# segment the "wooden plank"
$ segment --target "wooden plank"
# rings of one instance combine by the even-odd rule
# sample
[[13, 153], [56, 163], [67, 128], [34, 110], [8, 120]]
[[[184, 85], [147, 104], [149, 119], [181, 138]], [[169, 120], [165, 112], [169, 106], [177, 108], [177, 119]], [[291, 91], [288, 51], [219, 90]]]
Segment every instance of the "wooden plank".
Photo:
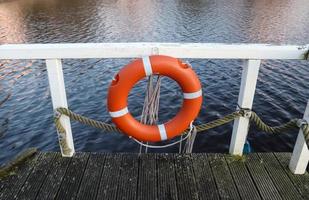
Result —
[[[7, 185], [2, 185], [1, 199], [86, 199], [262, 199], [309, 199], [309, 174], [297, 175], [292, 174], [288, 168], [291, 153], [257, 153], [246, 155], [245, 161], [221, 154], [142, 154], [139, 158], [138, 154], [100, 154], [78, 153], [74, 158], [62, 158], [59, 153], [41, 153], [35, 159], [22, 166], [16, 175], [2, 181]], [[12, 180], [17, 181], [12, 184]]]
[[207, 154], [208, 156], [209, 161], [217, 186], [219, 194], [221, 199], [240, 199], [238, 192], [227, 164], [225, 159], [223, 155], [221, 154]]
[[156, 160], [157, 166], [157, 174], [158, 186], [157, 184], [158, 190], [158, 199], [178, 200], [177, 193], [176, 176], [174, 175], [178, 172], [175, 171], [174, 158], [173, 160], [174, 156], [171, 154], [157, 154]]
[[199, 199], [195, 180], [191, 158], [190, 154], [177, 154], [176, 153], [175, 158], [176, 179], [176, 180], [178, 192], [178, 198], [186, 200], [187, 199]]
[[253, 179], [258, 190], [263, 199], [282, 199], [272, 180], [263, 165], [263, 161], [260, 160], [257, 154], [248, 154], [246, 164], [248, 168], [252, 178]]
[[[240, 89], [238, 99], [238, 104], [241, 108], [245, 108], [252, 109], [253, 101], [255, 93], [256, 86], [261, 60], [245, 60], [242, 73]], [[247, 137], [249, 125], [249, 117], [240, 117], [234, 120], [232, 136], [229, 150], [230, 154], [237, 155], [242, 155], [245, 142]]]
[[156, 159], [155, 154], [141, 154], [139, 155], [138, 176], [138, 184], [137, 199], [141, 200], [148, 199], [157, 199], [157, 185], [156, 164]]
[[32, 171], [29, 175], [27, 179], [24, 184], [20, 190], [20, 191], [16, 197], [16, 199], [35, 199], [35, 198], [43, 183], [49, 171], [51, 164], [55, 157], [55, 153], [45, 153], [40, 160], [34, 167]]
[[291, 153], [275, 153], [274, 155], [276, 156], [282, 166], [289, 177], [304, 199], [309, 199], [309, 176], [308, 172], [303, 173], [305, 174], [300, 175], [296, 175], [292, 173], [289, 169], [288, 164], [289, 166], [289, 161], [291, 157]]
[[205, 58], [209, 59], [213, 58], [218, 59], [306, 59], [305, 55], [308, 51], [309, 45], [305, 46], [278, 46], [266, 44], [226, 44], [204, 43], [70, 43], [64, 44], [8, 44], [0, 45], [0, 59], [46, 59], [69, 58], [126, 58], [139, 57], [157, 54], [173, 56], [179, 58]]
[[127, 200], [136, 199], [137, 195], [137, 192], [136, 192], [138, 177], [137, 178], [138, 172], [138, 154], [124, 154], [122, 158], [122, 161], [120, 169], [120, 176], [118, 180], [118, 184], [117, 199], [123, 199], [121, 200], [129, 199]]
[[100, 181], [101, 176], [104, 165], [105, 158], [105, 154], [100, 154], [95, 153], [91, 154], [89, 159], [88, 162], [80, 187], [77, 197], [77, 199], [95, 199], [97, 195], [97, 192]]
[[16, 172], [16, 174], [6, 178], [1, 182], [0, 191], [0, 200], [6, 200], [15, 198], [21, 188], [25, 182], [27, 178], [32, 171], [34, 167], [39, 162], [43, 155], [43, 153], [39, 152], [34, 157], [34, 158], [28, 161], [23, 165], [20, 166]]
[[220, 199], [218, 191], [216, 187], [216, 184], [209, 164], [207, 155], [203, 153], [204, 154], [192, 154], [192, 159], [194, 172], [196, 183], [197, 188], [200, 200], [201, 199]]
[[[28, 175], [31, 171], [34, 165], [37, 161], [41, 155], [41, 152], [35, 153], [32, 158], [25, 160], [25, 163], [21, 163], [21, 164], [17, 166], [8, 173], [10, 173], [8, 176], [0, 178], [0, 197], [2, 196], [3, 192], [7, 192], [10, 193], [8, 190], [7, 188], [11, 188], [12, 186], [10, 185], [14, 184], [15, 185], [18, 181], [19, 178], [23, 178], [18, 176], [23, 175], [25, 175], [26, 176], [22, 183], [23, 184]], [[17, 156], [15, 159], [16, 159], [19, 157]], [[31, 163], [31, 165], [28, 164]], [[10, 161], [13, 162], [15, 161]]]
[[257, 189], [246, 167], [245, 162], [246, 161], [245, 156], [241, 158], [229, 155], [226, 155], [225, 157], [232, 176], [236, 186], [242, 199], [247, 199], [254, 200], [261, 199], [261, 198]]
[[56, 199], [62, 199], [60, 200], [69, 199], [75, 199], [76, 196], [79, 188], [80, 183], [82, 179], [85, 169], [89, 156], [89, 154], [85, 153], [76, 153], [72, 159], [65, 174], [59, 190], [57, 194]]
[[36, 199], [40, 200], [44, 199], [45, 200], [51, 199], [55, 199], [56, 196], [66, 171], [71, 160], [71, 158], [66, 157], [62, 157], [60, 153], [56, 153], [55, 158], [55, 159], [51, 164], [51, 168], [50, 172], [47, 176], [36, 198]]
[[274, 153], [260, 153], [258, 154], [273, 182], [276, 187], [282, 198], [283, 199], [302, 199], [302, 197], [294, 186], [287, 174], [284, 171], [284, 170], [276, 158], [273, 154]]
[[118, 180], [120, 176], [120, 171], [122, 156], [122, 154], [107, 154], [105, 159], [105, 163], [104, 165], [98, 190], [97, 198], [98, 200], [105, 199], [113, 200], [117, 198]]

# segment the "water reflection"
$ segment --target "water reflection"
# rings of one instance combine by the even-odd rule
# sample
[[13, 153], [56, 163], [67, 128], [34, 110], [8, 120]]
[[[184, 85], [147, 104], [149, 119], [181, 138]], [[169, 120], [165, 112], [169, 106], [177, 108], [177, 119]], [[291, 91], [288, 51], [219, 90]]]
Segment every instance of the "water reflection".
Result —
[[4, 3], [0, 4], [0, 44], [7, 43], [24, 43], [26, 42], [26, 38], [25, 34], [27, 31], [25, 28], [25, 16], [26, 12], [24, 11], [25, 5], [21, 4], [17, 4], [13, 2], [6, 2], [8, 3]]
[[251, 5], [252, 7], [252, 11], [251, 15], [253, 16], [251, 30], [250, 39], [256, 41], [262, 42], [293, 43], [304, 44], [307, 40], [299, 40], [299, 36], [296, 34], [303, 33], [308, 33], [309, 29], [307, 19], [309, 15], [308, 5], [308, 1], [304, 0], [298, 1], [252, 1]]
[[[288, 43], [309, 44], [309, 0], [236, 0], [232, 1], [218, 0], [177, 0], [173, 1], [155, 0], [76, 0], [72, 1], [54, 0], [17, 0], [0, 3], [0, 43], [46, 43], [69, 42], [220, 42], [231, 43], [235, 42]], [[54, 126], [52, 120], [52, 109], [44, 61], [18, 61], [6, 60], [0, 62], [0, 100], [7, 99], [0, 105], [0, 164], [23, 149], [32, 146], [36, 146], [43, 150], [55, 151], [59, 150]], [[254, 104], [254, 109], [268, 121], [277, 124], [293, 117], [301, 117], [309, 94], [308, 81], [308, 62], [290, 61], [266, 61], [261, 67]], [[67, 94], [70, 108], [77, 112], [96, 119], [111, 122], [106, 108], [105, 99], [111, 76], [130, 60], [96, 59], [85, 59], [83, 60], [63, 60]], [[242, 61], [236, 60], [189, 60], [202, 81], [204, 94], [204, 105], [196, 123], [201, 123], [215, 119], [234, 110], [239, 89]], [[119, 134], [104, 134], [100, 131], [77, 123], [72, 123], [75, 143], [77, 151], [138, 151], [138, 146], [126, 137]], [[256, 151], [291, 151], [296, 135], [291, 133], [274, 136], [269, 136], [252, 129], [248, 138]], [[231, 124], [197, 136], [194, 152], [227, 152], [231, 131]], [[177, 90], [177, 85], [165, 80], [162, 86], [162, 98], [160, 109], [160, 120], [164, 121], [179, 109], [181, 95]], [[145, 85], [138, 84], [129, 98], [130, 108], [136, 115], [140, 114]], [[163, 151], [176, 152], [177, 146]]]

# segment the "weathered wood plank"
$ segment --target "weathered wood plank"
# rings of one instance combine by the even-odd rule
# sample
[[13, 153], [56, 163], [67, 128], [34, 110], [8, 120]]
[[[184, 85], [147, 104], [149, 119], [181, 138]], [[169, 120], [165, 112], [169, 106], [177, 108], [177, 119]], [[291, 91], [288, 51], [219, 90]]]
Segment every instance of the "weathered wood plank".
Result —
[[41, 157], [45, 154], [40, 152], [35, 155], [34, 158], [28, 161], [23, 165], [22, 165], [17, 169], [16, 174], [6, 178], [1, 182], [0, 191], [0, 199], [3, 200], [13, 199], [18, 193], [21, 188], [25, 182], [27, 178], [32, 171], [34, 166], [40, 161]]
[[195, 180], [191, 158], [190, 154], [176, 154], [175, 157], [176, 176], [176, 180], [178, 192], [178, 198], [186, 200], [187, 199], [199, 199]]
[[46, 179], [41, 187], [40, 191], [39, 191], [37, 196], [36, 199], [40, 200], [44, 199], [45, 200], [51, 199], [55, 199], [56, 196], [64, 176], [66, 172], [68, 166], [72, 158], [68, 157], [62, 157], [60, 153], [56, 153], [54, 161], [51, 163], [51, 167], [50, 172], [47, 176]]
[[27, 179], [16, 197], [16, 199], [35, 199], [36, 196], [49, 172], [50, 167], [55, 157], [55, 153], [47, 153], [43, 155], [40, 161], [34, 167], [32, 171], [29, 175]]
[[178, 199], [177, 194], [176, 176], [174, 175], [178, 172], [175, 171], [174, 158], [173, 154], [157, 154], [156, 158], [157, 168], [157, 174], [158, 186], [157, 184], [158, 190], [158, 199], [162, 200], [160, 199], [176, 200]]
[[77, 197], [77, 199], [95, 199], [97, 194], [98, 186], [99, 185], [103, 167], [104, 167], [105, 155], [106, 154], [90, 154], [90, 158], [89, 158], [88, 162], [79, 190]]
[[252, 178], [254, 181], [259, 191], [259, 192], [263, 199], [282, 199], [279, 193], [266, 170], [263, 165], [263, 163], [259, 158], [257, 154], [249, 154], [248, 156], [247, 154], [247, 159], [246, 164], [248, 168]]
[[196, 183], [197, 188], [200, 200], [201, 199], [220, 199], [218, 191], [216, 187], [216, 184], [209, 164], [207, 155], [205, 154], [192, 154], [192, 159], [194, 172]]
[[83, 153], [76, 153], [72, 159], [72, 160], [69, 165], [65, 175], [62, 181], [60, 188], [56, 197], [56, 199], [62, 199], [60, 200], [71, 199], [75, 199], [76, 196], [79, 188], [80, 183], [82, 179], [84, 172], [89, 156], [89, 154]]
[[157, 199], [157, 185], [156, 164], [156, 159], [155, 154], [142, 154], [139, 156], [138, 175], [138, 184], [137, 199], [141, 200], [148, 199]]
[[222, 199], [240, 199], [238, 192], [230, 172], [227, 164], [225, 160], [224, 155], [220, 154], [207, 154], [215, 179], [220, 197]]
[[302, 196], [305, 199], [309, 199], [309, 175], [307, 171], [305, 174], [300, 175], [296, 175], [291, 172], [288, 166], [291, 157], [291, 153], [275, 153], [276, 158], [278, 159], [284, 170], [287, 174], [296, 188]]
[[258, 154], [273, 182], [276, 187], [282, 198], [283, 199], [296, 199], [294, 200], [302, 199], [301, 195], [299, 193], [291, 181], [288, 176], [284, 171], [282, 167], [276, 158], [273, 154], [274, 153], [260, 153]]
[[242, 199], [247, 199], [254, 200], [261, 199], [261, 198], [257, 189], [247, 169], [245, 164], [246, 158], [245, 156], [241, 157], [238, 157], [229, 155], [225, 155], [226, 160], [230, 170], [232, 176], [236, 186]]
[[309, 199], [309, 174], [299, 175], [293, 175], [288, 168], [288, 164], [291, 154], [281, 153], [276, 153], [274, 157], [273, 153], [255, 153], [247, 155], [245, 160], [221, 154], [142, 154], [139, 158], [138, 154], [103, 154], [79, 153], [72, 158], [62, 158], [59, 153], [40, 153], [33, 160], [21, 167], [16, 176], [12, 176], [0, 182], [1, 193], [0, 199], [71, 199], [190, 199], [303, 199]]
[[127, 200], [136, 199], [137, 195], [137, 189], [136, 191], [138, 178], [137, 176], [138, 174], [138, 154], [124, 154], [122, 158], [122, 161], [120, 169], [120, 176], [118, 185], [117, 198], [118, 199], [123, 199], [121, 200], [129, 199]]
[[105, 159], [105, 163], [103, 169], [98, 190], [97, 198], [98, 200], [105, 199], [113, 200], [117, 198], [118, 180], [120, 176], [120, 169], [122, 157], [122, 154], [107, 154]]

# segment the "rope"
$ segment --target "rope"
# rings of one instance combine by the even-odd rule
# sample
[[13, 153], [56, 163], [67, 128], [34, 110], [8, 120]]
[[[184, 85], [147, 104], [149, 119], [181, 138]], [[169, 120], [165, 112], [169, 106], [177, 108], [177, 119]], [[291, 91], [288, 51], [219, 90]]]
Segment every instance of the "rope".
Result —
[[236, 111], [223, 117], [207, 123], [196, 126], [197, 132], [199, 132], [206, 131], [206, 130], [214, 128], [228, 123], [241, 116], [243, 116], [242, 111]]
[[[153, 75], [152, 75], [148, 77], [148, 81], [146, 89], [146, 93], [141, 116], [140, 122], [144, 124], [151, 125], [157, 124], [158, 122], [159, 103], [160, 97], [160, 89], [162, 76], [158, 75], [156, 75], [157, 79], [154, 82], [155, 76]], [[142, 146], [146, 147], [145, 149], [145, 153], [147, 153], [148, 149], [148, 147], [144, 145], [141, 145], [140, 148], [139, 153], [143, 152], [142, 151]]]
[[[192, 153], [193, 148], [195, 140], [197, 134], [197, 130], [195, 126], [194, 125], [192, 129], [191, 127], [189, 134], [190, 132], [190, 135], [186, 141], [186, 143], [184, 149], [184, 153]], [[181, 153], [181, 150], [180, 151]]]
[[60, 108], [62, 107], [58, 108], [57, 107], [54, 118], [54, 122], [58, 131], [59, 139], [59, 143], [63, 152], [63, 154], [69, 155], [72, 150], [73, 149], [70, 149], [66, 139], [67, 134], [60, 121], [61, 116], [64, 115], [68, 117], [73, 120], [80, 122], [86, 125], [92, 126], [96, 128], [102, 129], [106, 131], [115, 132], [120, 132], [120, 130], [116, 127], [112, 125], [108, 124], [104, 122], [93, 120], [75, 113], [66, 108]]
[[57, 112], [60, 114], [55, 116], [55, 120], [56, 126], [59, 131], [59, 132], [64, 133], [65, 131], [59, 120], [60, 120], [61, 115], [65, 115], [68, 117], [72, 120], [80, 122], [86, 125], [88, 125], [97, 128], [112, 132], [121, 132], [118, 128], [114, 126], [104, 122], [91, 119], [75, 113], [66, 108], [61, 108], [61, 107], [56, 109], [56, 114]]
[[[279, 126], [270, 126], [263, 122], [261, 118], [254, 112], [247, 109], [242, 109], [232, 113], [210, 122], [196, 126], [196, 131], [199, 132], [205, 131], [228, 123], [239, 117], [248, 117], [247, 114], [250, 113], [249, 118], [251, 122], [254, 122], [258, 129], [264, 132], [272, 134], [276, 134], [284, 132], [292, 129], [301, 128], [308, 146], [309, 146], [309, 127], [308, 123], [304, 123], [303, 119], [293, 119], [286, 123]], [[93, 120], [75, 113], [66, 108], [57, 108], [54, 122], [55, 120], [56, 127], [59, 133], [65, 138], [66, 133], [60, 121], [60, 117], [63, 115], [67, 116], [71, 119], [82, 123], [88, 125], [111, 132], [122, 132], [118, 128], [112, 125], [108, 124], [104, 122]], [[189, 130], [183, 132], [183, 134], [187, 134], [187, 138]], [[67, 145], [63, 141], [60, 141], [60, 145], [62, 145], [61, 142], [63, 142], [64, 147]]]
[[308, 147], [309, 147], [309, 126], [307, 122], [302, 119], [296, 119], [298, 118], [293, 119], [286, 123], [278, 126], [270, 126], [265, 123], [255, 112], [251, 111], [250, 121], [254, 122], [258, 129], [262, 131], [267, 133], [274, 134], [282, 133], [289, 130], [293, 129], [300, 128], [302, 129], [305, 140]]
[[[184, 141], [189, 138], [194, 131], [195, 129], [195, 127], [191, 121], [190, 128], [191, 129], [187, 132], [189, 133], [187, 133], [182, 134], [180, 140], [177, 141], [169, 144], [163, 145], [153, 145], [145, 144], [139, 141], [134, 138], [132, 139], [136, 142], [142, 146], [149, 148], [164, 148], [172, 146], [182, 142], [183, 141]], [[185, 134], [187, 135], [183, 138], [182, 136]]]
[[250, 121], [254, 122], [258, 128], [259, 129], [264, 132], [270, 133], [273, 134], [281, 133], [288, 130], [296, 128], [298, 128], [298, 127], [297, 123], [299, 119], [293, 119], [286, 123], [279, 126], [270, 126], [263, 122], [259, 116], [254, 112], [251, 112]]
[[302, 130], [304, 135], [304, 137], [308, 148], [309, 146], [309, 125], [308, 124], [304, 124], [306, 125], [302, 126]]

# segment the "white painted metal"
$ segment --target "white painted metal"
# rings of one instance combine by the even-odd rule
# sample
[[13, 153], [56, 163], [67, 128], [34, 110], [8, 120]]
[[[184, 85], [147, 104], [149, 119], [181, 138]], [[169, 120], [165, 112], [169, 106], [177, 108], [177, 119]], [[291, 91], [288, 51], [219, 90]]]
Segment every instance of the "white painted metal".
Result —
[[265, 44], [223, 44], [201, 43], [86, 43], [84, 44], [78, 43], [72, 44], [12, 44], [0, 45], [0, 59], [46, 59], [69, 58], [125, 58], [140, 57], [158, 54], [173, 56], [179, 58], [205, 58], [228, 59], [305, 59], [305, 53], [309, 50], [309, 45], [301, 46], [276, 46]]
[[[238, 105], [243, 108], [247, 108], [251, 109], [252, 107], [258, 75], [260, 65], [261, 61], [259, 60], [246, 60], [244, 64], [241, 81], [240, 91], [238, 99]], [[234, 121], [234, 123], [231, 141], [230, 148], [229, 153], [230, 151], [230, 154], [238, 155], [242, 155], [243, 151], [243, 149], [246, 139], [248, 131], [249, 121], [249, 119], [244, 117], [240, 117]]]
[[[47, 68], [49, 83], [50, 88], [53, 107], [55, 109], [59, 107], [63, 107], [68, 108], [65, 89], [64, 79], [63, 75], [62, 64], [60, 59], [49, 59], [51, 60], [46, 60], [46, 64]], [[60, 121], [66, 131], [66, 136], [65, 140], [67, 141], [68, 147], [72, 150], [69, 154], [65, 154], [63, 150], [61, 148], [62, 156], [67, 157], [72, 157], [75, 151], [74, 148], [74, 144], [72, 134], [70, 122], [70, 119], [66, 116], [61, 116]], [[59, 132], [58, 135], [59, 137]]]
[[[300, 128], [298, 135], [296, 143], [294, 147], [293, 153], [290, 162], [289, 167], [291, 171], [295, 174], [305, 174], [309, 159], [309, 152], [308, 147], [305, 140], [303, 133], [303, 132]], [[304, 119], [308, 122], [309, 122], [309, 100], [307, 104], [307, 105], [303, 118]]]

